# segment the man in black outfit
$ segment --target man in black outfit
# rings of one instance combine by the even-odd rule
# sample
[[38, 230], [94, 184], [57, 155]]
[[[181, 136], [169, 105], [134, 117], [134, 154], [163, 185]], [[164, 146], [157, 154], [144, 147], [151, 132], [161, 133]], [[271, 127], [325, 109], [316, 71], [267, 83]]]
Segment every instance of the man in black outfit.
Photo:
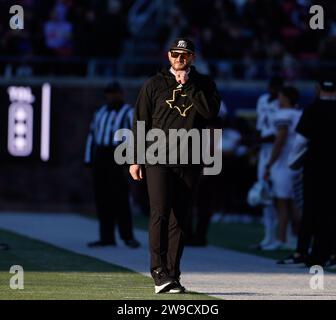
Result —
[[[192, 200], [196, 184], [202, 168], [201, 164], [192, 164], [191, 159], [192, 149], [189, 143], [182, 153], [177, 153], [178, 161], [174, 164], [166, 162], [158, 164], [150, 164], [147, 157], [145, 168], [140, 165], [141, 155], [137, 154], [134, 164], [130, 166], [130, 173], [134, 180], [141, 180], [146, 172], [150, 206], [149, 239], [151, 260], [150, 265], [150, 271], [155, 283], [155, 293], [177, 293], [184, 292], [185, 288], [180, 284], [180, 263], [184, 246], [184, 239], [189, 232], [190, 226], [188, 222], [192, 205]], [[144, 85], [139, 93], [136, 105], [133, 131], [135, 138], [134, 150], [138, 152], [137, 145], [143, 143], [137, 135], [138, 121], [143, 121], [145, 125], [145, 131], [156, 128], [163, 131], [168, 143], [164, 147], [166, 151], [166, 161], [174, 151], [168, 142], [168, 137], [169, 129], [184, 129], [188, 132], [192, 129], [199, 130], [205, 128], [210, 120], [216, 117], [219, 111], [220, 99], [215, 83], [207, 76], [199, 74], [191, 64], [195, 57], [195, 50], [194, 45], [189, 39], [181, 38], [175, 40], [167, 54], [171, 65], [149, 79]], [[180, 160], [184, 151], [188, 156], [188, 162], [184, 165]], [[179, 148], [179, 144], [173, 146], [175, 150]], [[146, 146], [148, 151], [149, 142]]]
[[115, 224], [117, 224], [120, 236], [126, 245], [132, 248], [137, 248], [140, 244], [134, 237], [133, 233], [132, 218], [129, 203], [129, 196], [127, 167], [118, 165], [114, 159], [114, 153], [115, 149], [118, 144], [113, 138], [115, 131], [122, 128], [130, 128], [132, 124], [133, 108], [124, 102], [123, 91], [119, 83], [110, 83], [105, 89], [106, 103], [95, 112], [87, 140], [85, 156], [85, 163], [92, 167], [95, 199], [97, 213], [99, 221], [100, 240], [88, 243], [88, 247], [111, 246], [116, 245], [115, 234]]
[[304, 164], [304, 209], [297, 251], [297, 255], [302, 255], [307, 254], [310, 240], [310, 236], [312, 236], [312, 250], [306, 261], [307, 266], [317, 265], [328, 266], [332, 267], [336, 265], [336, 208], [334, 198], [334, 190], [332, 187], [336, 180], [336, 156], [332, 149], [334, 144], [336, 111], [336, 79], [332, 76], [322, 76], [318, 86], [319, 92], [319, 98], [310, 106], [305, 109], [296, 130], [308, 140], [308, 148]]

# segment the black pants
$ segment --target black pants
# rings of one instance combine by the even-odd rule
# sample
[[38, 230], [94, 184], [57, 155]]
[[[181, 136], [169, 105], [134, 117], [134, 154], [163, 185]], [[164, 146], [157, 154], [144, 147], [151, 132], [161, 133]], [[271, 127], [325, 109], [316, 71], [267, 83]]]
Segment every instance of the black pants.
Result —
[[302, 214], [299, 229], [298, 239], [297, 246], [297, 252], [303, 255], [308, 255], [310, 246], [311, 246], [313, 240], [314, 226], [314, 214], [313, 205], [314, 193], [312, 187], [312, 180], [311, 173], [307, 168], [303, 172], [303, 201]]
[[115, 225], [117, 224], [120, 236], [124, 240], [128, 240], [133, 238], [133, 231], [131, 211], [130, 211], [128, 194], [129, 195], [127, 176], [126, 172], [127, 168], [116, 164], [113, 157], [113, 149], [105, 149], [97, 150], [94, 162], [93, 163], [93, 173], [94, 189], [96, 208], [99, 221], [100, 231], [100, 241], [115, 242]]
[[171, 277], [179, 278], [180, 274], [180, 262], [184, 247], [184, 238], [190, 231], [191, 227], [189, 223], [191, 214], [194, 192], [196, 183], [200, 174], [200, 169], [190, 168], [159, 166], [147, 166], [146, 172], [150, 206], [149, 234], [150, 252], [151, 259], [150, 266], [151, 272], [158, 267], [164, 268]]
[[[313, 240], [311, 256], [313, 261], [317, 264], [323, 265], [329, 258], [331, 254], [335, 254], [335, 241], [336, 237], [335, 234], [336, 228], [335, 223], [336, 207], [333, 199], [334, 199], [333, 189], [329, 187], [324, 187], [319, 191], [317, 196], [314, 200], [313, 211], [314, 209], [314, 219]], [[323, 192], [323, 195], [319, 194]], [[329, 186], [332, 184], [327, 184]]]
[[219, 174], [214, 176], [202, 176], [200, 177], [196, 192], [196, 197], [194, 207], [194, 213], [193, 218], [197, 222], [192, 224], [195, 225], [195, 229], [192, 233], [192, 237], [201, 241], [207, 241], [207, 236], [208, 230], [213, 212], [219, 211], [219, 194], [221, 191], [221, 186], [218, 182], [219, 178]]
[[[336, 253], [336, 207], [334, 203], [334, 190], [329, 187], [331, 182], [334, 182], [336, 178], [331, 172], [322, 170], [323, 166], [318, 169], [313, 170], [310, 168], [305, 168], [304, 175], [304, 208], [298, 242], [298, 251], [301, 253], [306, 253], [309, 247], [309, 245], [312, 241], [312, 248], [310, 258], [313, 263], [322, 265], [329, 259], [330, 255]], [[332, 168], [332, 166], [324, 165], [328, 168]]]

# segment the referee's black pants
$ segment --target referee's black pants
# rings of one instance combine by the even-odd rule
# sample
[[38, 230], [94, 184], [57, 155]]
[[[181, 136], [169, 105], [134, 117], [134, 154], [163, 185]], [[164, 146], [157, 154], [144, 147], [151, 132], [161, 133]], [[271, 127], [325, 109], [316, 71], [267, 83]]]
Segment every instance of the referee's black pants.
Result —
[[129, 203], [129, 193], [127, 177], [128, 177], [127, 168], [116, 164], [113, 157], [114, 149], [112, 148], [98, 148], [93, 165], [93, 173], [94, 191], [97, 215], [99, 222], [99, 226], [100, 240], [104, 242], [115, 242], [115, 226], [118, 226], [119, 233], [122, 240], [128, 240], [133, 239], [133, 231], [132, 218]]
[[199, 168], [187, 167], [172, 167], [156, 165], [146, 167], [147, 184], [150, 204], [149, 236], [150, 252], [150, 268], [151, 272], [156, 268], [161, 267], [168, 272], [171, 277], [176, 278], [180, 277], [180, 261], [183, 253], [185, 236], [190, 233], [191, 227], [190, 222], [194, 191], [201, 171]]

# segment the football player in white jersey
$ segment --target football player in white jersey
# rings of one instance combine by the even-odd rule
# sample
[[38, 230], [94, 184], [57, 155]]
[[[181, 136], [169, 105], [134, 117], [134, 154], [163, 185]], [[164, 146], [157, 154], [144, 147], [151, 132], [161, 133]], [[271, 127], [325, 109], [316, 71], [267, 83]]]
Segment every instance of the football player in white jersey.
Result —
[[290, 169], [288, 165], [288, 160], [289, 154], [293, 146], [296, 135], [295, 129], [301, 115], [301, 111], [297, 109], [297, 105], [299, 94], [297, 89], [291, 86], [287, 86], [280, 90], [279, 97], [280, 108], [276, 113], [273, 122], [276, 129], [276, 138], [272, 148], [271, 155], [265, 169], [264, 180], [271, 180], [275, 206], [278, 218], [278, 240], [272, 244], [264, 247], [263, 250], [287, 249], [291, 248], [287, 241], [287, 228], [289, 219], [291, 220], [294, 233], [297, 233], [300, 220], [300, 210], [295, 206], [294, 197], [293, 182], [298, 172]]
[[[258, 161], [258, 181], [262, 180], [265, 172], [265, 167], [270, 158], [273, 143], [275, 139], [276, 129], [273, 123], [273, 119], [279, 107], [278, 95], [283, 85], [283, 79], [279, 77], [272, 77], [269, 82], [268, 87], [268, 92], [260, 96], [257, 103], [257, 129], [259, 133], [259, 137], [258, 141], [261, 146]], [[258, 249], [262, 249], [265, 246], [272, 244], [276, 239], [276, 228], [277, 222], [276, 213], [273, 205], [268, 205], [263, 207], [264, 238], [257, 246]]]

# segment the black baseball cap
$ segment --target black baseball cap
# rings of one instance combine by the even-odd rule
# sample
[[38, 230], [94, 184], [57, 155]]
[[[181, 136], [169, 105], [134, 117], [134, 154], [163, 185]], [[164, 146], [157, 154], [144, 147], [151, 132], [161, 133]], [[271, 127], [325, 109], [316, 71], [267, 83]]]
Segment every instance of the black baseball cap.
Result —
[[120, 83], [115, 81], [116, 82], [111, 82], [106, 85], [104, 89], [104, 92], [107, 93], [118, 93], [123, 91], [122, 87], [121, 87]]
[[174, 50], [180, 50], [188, 52], [194, 54], [195, 52], [195, 47], [194, 43], [190, 40], [186, 38], [176, 38], [170, 47], [169, 51]]

